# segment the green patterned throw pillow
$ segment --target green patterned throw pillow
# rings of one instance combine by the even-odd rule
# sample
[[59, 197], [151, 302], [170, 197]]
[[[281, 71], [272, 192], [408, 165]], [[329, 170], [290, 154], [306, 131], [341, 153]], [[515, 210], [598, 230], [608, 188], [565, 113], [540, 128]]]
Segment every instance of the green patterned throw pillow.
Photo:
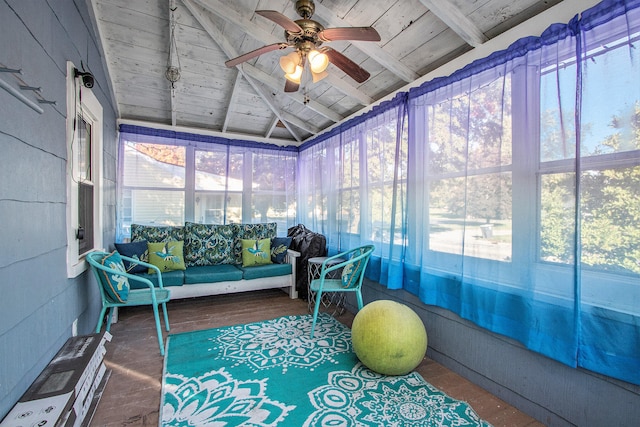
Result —
[[[128, 297], [130, 286], [127, 277], [117, 274], [113, 274], [100, 269], [100, 278], [104, 289], [107, 295], [112, 301], [116, 302], [125, 303]], [[107, 267], [125, 273], [125, 268], [121, 256], [117, 251], [114, 251], [102, 259], [102, 265]]]
[[[177, 270], [186, 270], [183, 255], [183, 251], [184, 241], [168, 241], [170, 242], [148, 243], [149, 262], [159, 268], [161, 272], [165, 272]], [[150, 274], [154, 274], [155, 270], [149, 268], [148, 273]]]
[[271, 257], [270, 238], [258, 240], [249, 239], [251, 240], [243, 239], [241, 240], [242, 248], [242, 266], [245, 267], [269, 264], [272, 264]]
[[184, 227], [180, 226], [152, 226], [136, 224], [131, 224], [131, 240], [132, 242], [144, 240], [151, 242], [183, 241], [185, 240], [184, 235]]
[[219, 225], [207, 224], [202, 224], [187, 222], [185, 226], [185, 261], [187, 266], [203, 266], [223, 264], [237, 264], [234, 249], [234, 241], [238, 231], [238, 224]]

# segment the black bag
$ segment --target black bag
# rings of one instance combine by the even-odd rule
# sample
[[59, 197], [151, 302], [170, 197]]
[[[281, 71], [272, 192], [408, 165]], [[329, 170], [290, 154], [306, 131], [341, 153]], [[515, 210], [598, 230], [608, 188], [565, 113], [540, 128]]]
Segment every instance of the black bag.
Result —
[[326, 256], [327, 252], [326, 243], [326, 239], [324, 235], [309, 230], [302, 224], [298, 224], [297, 226], [289, 227], [287, 236], [292, 238], [290, 248], [301, 253], [301, 256], [297, 258], [296, 271], [296, 288], [301, 299], [308, 299], [308, 258]]

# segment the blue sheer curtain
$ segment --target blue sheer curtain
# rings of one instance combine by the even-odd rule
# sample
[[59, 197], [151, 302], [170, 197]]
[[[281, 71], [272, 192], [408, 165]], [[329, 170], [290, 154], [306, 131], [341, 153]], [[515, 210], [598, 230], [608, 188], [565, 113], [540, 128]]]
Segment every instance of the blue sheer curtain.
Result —
[[581, 66], [578, 75], [578, 104], [576, 118], [577, 135], [575, 156], [577, 197], [576, 232], [576, 285], [579, 297], [578, 366], [640, 384], [640, 228], [640, 82], [640, 0], [605, 3], [584, 13], [580, 21], [580, 47], [578, 57]]
[[[538, 252], [540, 207], [538, 150], [542, 123], [539, 118], [545, 107], [540, 96], [540, 76], [543, 69], [550, 67], [553, 82], [558, 83], [558, 77], [568, 75], [568, 81], [562, 83], [563, 92], [548, 100], [555, 107], [566, 104], [574, 111], [576, 97], [575, 70], [557, 67], [558, 56], [575, 63], [576, 39], [567, 26], [554, 26], [540, 39], [533, 38], [519, 41], [506, 51], [497, 53], [450, 77], [419, 88], [410, 93], [410, 182], [420, 183], [409, 189], [408, 205], [410, 226], [405, 286], [427, 303], [447, 308], [483, 327], [518, 340], [533, 350], [575, 366], [576, 340], [574, 270], [567, 265], [571, 259], [562, 260], [563, 279], [540, 263]], [[572, 174], [575, 165], [569, 162], [565, 174]], [[565, 194], [568, 203], [575, 199], [574, 194]], [[571, 223], [572, 215], [561, 219]]]
[[605, 1], [566, 24], [554, 24], [540, 37], [525, 38], [448, 76], [430, 81], [302, 146], [299, 165], [301, 177], [298, 195], [300, 218], [328, 236], [330, 248], [337, 250], [373, 241], [378, 248], [368, 276], [392, 288], [405, 288], [426, 303], [444, 307], [485, 328], [517, 340], [530, 349], [565, 363], [640, 384], [640, 181], [640, 93], [639, 74], [640, 1]]
[[401, 94], [394, 99], [383, 104], [361, 119], [356, 119], [324, 136], [322, 140], [301, 147], [298, 166], [300, 181], [298, 200], [298, 218], [309, 228], [326, 236], [329, 254], [333, 254], [372, 242], [376, 247], [368, 272], [369, 277], [391, 287], [402, 288], [402, 279], [398, 280], [396, 269], [401, 273], [406, 233], [406, 169], [407, 163], [406, 94]]

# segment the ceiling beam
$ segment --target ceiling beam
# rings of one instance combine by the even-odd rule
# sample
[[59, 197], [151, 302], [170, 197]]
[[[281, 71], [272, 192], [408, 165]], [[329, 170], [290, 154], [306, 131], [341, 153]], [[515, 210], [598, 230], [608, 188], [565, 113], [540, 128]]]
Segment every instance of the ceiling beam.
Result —
[[272, 123], [269, 127], [269, 129], [267, 133], [266, 134], [266, 138], [270, 138], [273, 132], [277, 126], [279, 119], [276, 117], [275, 117]]
[[222, 132], [226, 132], [230, 118], [231, 114], [232, 106], [234, 105], [239, 89], [239, 85], [242, 77], [241, 73], [237, 73], [236, 77], [229, 102], [227, 104], [227, 111], [226, 111], [224, 123], [222, 127]]
[[[381, 65], [406, 82], [412, 82], [421, 76], [412, 70], [381, 48], [376, 43], [357, 41], [350, 41], [351, 44], [373, 59]], [[337, 16], [321, 3], [315, 3], [315, 16], [319, 17], [326, 22], [328, 27], [351, 27], [348, 23]]]
[[333, 73], [329, 73], [329, 75], [324, 79], [328, 84], [344, 94], [358, 101], [362, 105], [367, 106], [373, 103], [375, 100], [367, 95], [363, 92], [352, 85], [345, 79], [340, 78]]
[[[283, 43], [282, 39], [261, 28], [249, 20], [243, 17], [236, 11], [219, 0], [189, 0], [197, 2], [200, 6], [228, 22], [236, 26], [251, 37], [266, 44], [279, 43]], [[357, 100], [363, 105], [370, 105], [374, 100], [346, 81], [330, 74], [326, 79], [331, 85], [344, 94]], [[406, 81], [412, 81], [419, 77], [415, 72], [415, 78]], [[231, 59], [239, 55], [237, 54], [230, 57]], [[316, 3], [316, 12], [318, 7]], [[350, 26], [346, 23], [344, 26]], [[382, 49], [375, 47], [380, 51]]]
[[455, 6], [446, 0], [420, 0], [422, 4], [426, 7], [455, 32], [467, 43], [473, 47], [477, 47], [489, 40], [480, 29], [466, 16]]
[[[308, 100], [305, 104], [305, 98], [303, 94], [299, 92], [292, 92], [290, 93], [285, 93], [286, 96], [301, 104], [305, 105], [312, 110], [334, 122], [340, 122], [344, 117], [327, 107], [313, 100]], [[277, 91], [281, 91], [284, 86], [284, 79], [280, 80], [259, 69], [258, 68], [247, 63], [239, 65], [245, 72], [247, 74]]]
[[[225, 54], [230, 58], [238, 56], [236, 50], [223, 35], [219, 29], [214, 25], [209, 18], [202, 13], [204, 11], [198, 9], [195, 3], [191, 0], [181, 0], [197, 21], [201, 24], [213, 41], [218, 44]], [[300, 143], [301, 138], [294, 129], [289, 126], [283, 116], [283, 112], [276, 108], [272, 101], [261, 89], [240, 67], [236, 67], [243, 76], [256, 92], [263, 100], [277, 117], [281, 119], [292, 136]], [[305, 126], [297, 126], [301, 128], [307, 130]]]
[[[301, 142], [301, 138], [297, 134], [289, 125], [293, 125], [314, 135], [319, 133], [320, 129], [300, 119], [289, 113], [282, 111], [274, 95], [265, 91], [263, 87], [257, 85], [253, 79], [244, 73], [243, 75], [254, 89], [263, 99], [267, 104], [298, 142]], [[244, 72], [239, 69], [242, 74]]]

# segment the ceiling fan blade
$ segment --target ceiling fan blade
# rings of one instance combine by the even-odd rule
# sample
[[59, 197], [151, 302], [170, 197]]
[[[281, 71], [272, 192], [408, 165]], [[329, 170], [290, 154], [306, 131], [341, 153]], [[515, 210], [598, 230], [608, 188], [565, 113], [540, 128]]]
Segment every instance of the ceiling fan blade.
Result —
[[370, 73], [365, 70], [341, 53], [331, 48], [323, 48], [322, 50], [328, 57], [330, 62], [339, 68], [352, 78], [359, 83], [363, 83], [370, 77]]
[[252, 51], [246, 53], [235, 58], [229, 60], [225, 62], [225, 65], [230, 68], [265, 53], [280, 49], [288, 48], [288, 45], [284, 43], [274, 43], [276, 44], [267, 45]]
[[299, 88], [300, 84], [298, 83], [293, 82], [288, 79], [285, 78], [285, 85], [284, 92], [297, 92]]
[[323, 30], [318, 33], [318, 37], [321, 41], [326, 42], [341, 40], [364, 41], [380, 41], [381, 38], [378, 32], [372, 27], [343, 27], [341, 28], [328, 28]]
[[302, 33], [303, 31], [301, 27], [292, 20], [286, 16], [279, 12], [271, 10], [258, 10], [254, 12], [270, 20], [284, 28], [286, 30], [292, 33]]

